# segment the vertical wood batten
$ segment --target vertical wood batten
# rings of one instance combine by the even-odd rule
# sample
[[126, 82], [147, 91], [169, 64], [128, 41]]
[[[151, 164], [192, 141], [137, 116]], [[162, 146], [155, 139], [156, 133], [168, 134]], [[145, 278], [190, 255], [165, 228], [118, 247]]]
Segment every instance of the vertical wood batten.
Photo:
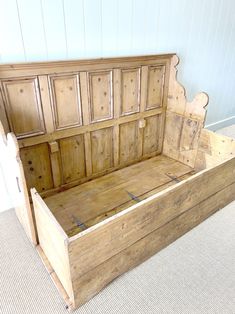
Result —
[[51, 108], [51, 104], [49, 86], [49, 82], [48, 77], [47, 75], [43, 75], [38, 77], [40, 91], [42, 107], [43, 107], [43, 111], [45, 119], [44, 120], [47, 133], [52, 133], [54, 130], [53, 116]]
[[[88, 79], [87, 72], [80, 72], [80, 79], [81, 97], [82, 109], [83, 125], [89, 125], [90, 121], [89, 99], [88, 90]], [[89, 176], [92, 174], [92, 167], [91, 146], [91, 141], [90, 132], [86, 132], [84, 135], [85, 155], [86, 171], [86, 175]]]
[[57, 141], [52, 141], [54, 142], [49, 142], [50, 152], [50, 156], [52, 172], [52, 176], [54, 185], [54, 187], [56, 187], [60, 186], [62, 182], [61, 177], [61, 163], [59, 151], [59, 146]]
[[[113, 87], [114, 91], [113, 95], [114, 103], [114, 118], [116, 118], [120, 117], [121, 101], [121, 73], [120, 69], [114, 69], [113, 78]], [[120, 141], [119, 134], [119, 125], [117, 124], [115, 124], [113, 130], [113, 149], [114, 151], [113, 155], [114, 161], [114, 166], [118, 166], [119, 164], [119, 139]]]

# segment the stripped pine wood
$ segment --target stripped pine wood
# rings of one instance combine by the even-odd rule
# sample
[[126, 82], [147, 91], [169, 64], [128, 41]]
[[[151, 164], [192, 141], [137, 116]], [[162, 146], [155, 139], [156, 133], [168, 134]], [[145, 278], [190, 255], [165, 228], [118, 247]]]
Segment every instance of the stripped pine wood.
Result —
[[156, 190], [160, 185], [163, 190], [165, 185], [170, 182], [177, 183], [177, 178], [193, 171], [191, 168], [168, 158], [160, 157], [155, 157], [155, 161], [152, 159], [140, 163], [138, 169], [135, 169], [135, 165], [123, 169], [109, 175], [84, 184], [86, 186], [81, 185], [69, 190], [47, 198], [44, 200], [66, 232], [70, 235], [75, 232], [80, 230], [76, 224], [75, 217], [88, 227], [94, 224], [99, 220], [105, 219], [128, 207], [131, 198], [136, 197], [137, 199], [146, 198], [150, 191]]
[[206, 129], [202, 129], [199, 140], [197, 156], [195, 167], [198, 171], [207, 168], [212, 167], [219, 164], [224, 160], [229, 159], [235, 155], [235, 140], [231, 138], [214, 133]]
[[[167, 55], [38, 63], [30, 64], [0, 65], [0, 120], [0, 134], [15, 174], [12, 182], [17, 186], [20, 203], [16, 208], [16, 213], [30, 240], [35, 245], [53, 280], [71, 310], [87, 301], [115, 278], [138, 264], [170, 243], [235, 198], [235, 141], [203, 129], [208, 99], [206, 93], [198, 93], [191, 103], [187, 101], [185, 89], [177, 82], [177, 65], [180, 59], [174, 54]], [[28, 192], [31, 187], [32, 207]]]
[[[168, 83], [165, 72], [169, 73], [170, 55], [142, 58], [123, 58], [124, 63], [120, 64], [120, 59], [111, 59], [84, 62], [65, 63], [55, 62], [56, 68], [45, 65], [45, 72], [41, 72], [41, 63], [39, 69], [35, 63], [36, 74], [32, 75], [33, 66], [13, 65], [16, 76], [12, 79], [10, 68], [0, 65], [0, 77], [4, 99], [2, 112], [7, 114], [7, 120], [3, 117], [4, 122], [10, 130], [14, 131], [19, 140], [20, 148], [29, 154], [29, 150], [34, 154], [36, 145], [41, 145], [40, 155], [43, 159], [51, 161], [51, 170], [52, 184], [44, 185], [42, 190], [47, 195], [91, 179], [98, 175], [117, 169], [160, 153], [160, 148], [162, 141], [162, 131], [164, 127], [165, 107], [162, 107], [164, 96], [166, 100]], [[84, 144], [85, 171], [77, 173], [76, 167], [79, 167], [79, 163], [74, 154], [76, 147], [72, 144], [81, 134]], [[31, 170], [23, 160], [29, 189], [36, 185]], [[149, 127], [145, 133], [145, 125], [149, 126], [150, 118], [147, 125], [145, 119], [158, 114], [159, 128]], [[57, 140], [59, 149], [57, 153], [52, 153], [45, 148]], [[64, 145], [69, 151], [65, 155], [72, 156], [72, 165], [68, 165], [68, 159], [64, 154]], [[22, 71], [29, 71], [28, 75], [21, 77]], [[109, 140], [106, 146], [102, 133]], [[4, 70], [8, 71], [9, 77], [5, 78]], [[153, 143], [155, 137], [160, 146]], [[94, 158], [97, 152], [102, 158]], [[84, 154], [78, 149], [77, 154]]]
[[[44, 121], [43, 117], [40, 97], [38, 87], [38, 82], [36, 77], [28, 79], [19, 79], [2, 81], [3, 89], [5, 97], [6, 110], [11, 130], [17, 135], [15, 136], [21, 137], [40, 134], [44, 134]], [[21, 105], [23, 102], [24, 106]]]
[[202, 202], [173, 219], [167, 223], [125, 249], [86, 273], [74, 280], [73, 285], [75, 293], [75, 307], [78, 307], [88, 301], [93, 297], [101, 290], [117, 277], [143, 262], [150, 257], [168, 245], [187, 232], [234, 199], [235, 187], [234, 183], [224, 189], [211, 196]]
[[8, 133], [7, 136], [0, 120], [0, 139], [6, 152], [8, 162], [15, 177], [13, 182], [15, 181], [17, 189], [17, 195], [15, 190], [9, 192], [13, 194], [11, 194], [17, 202], [15, 209], [17, 216], [25, 231], [32, 244], [34, 245], [38, 244], [37, 233], [34, 221], [34, 213], [30, 205], [29, 197], [27, 189], [25, 176], [23, 167], [22, 162], [20, 158], [19, 148], [16, 137], [13, 133]]
[[191, 103], [186, 100], [186, 92], [183, 86], [179, 84], [176, 78], [177, 74], [177, 70], [176, 67], [180, 59], [175, 55], [172, 59], [170, 74], [168, 99], [165, 123], [166, 127], [164, 135], [163, 153], [169, 156], [189, 165], [189, 166], [194, 167], [196, 161], [199, 135], [204, 124], [206, 112], [205, 108], [208, 103], [208, 95], [204, 93], [197, 94]]
[[[92, 228], [86, 230], [69, 239], [71, 244], [69, 250], [74, 256], [70, 258], [72, 278], [74, 274], [77, 279], [81, 274], [95, 267], [127, 247], [136, 241], [190, 208], [201, 202], [210, 196], [219, 191], [225, 186], [232, 184], [235, 180], [234, 178], [235, 168], [235, 158], [217, 166], [211, 169], [205, 170], [207, 176], [194, 175], [185, 181], [147, 199], [125, 210], [112, 217], [104, 221]], [[97, 253], [94, 260], [92, 247], [96, 247]], [[198, 186], [206, 185], [206, 189], [198, 189]], [[73, 269], [73, 265], [80, 265], [78, 269]], [[76, 253], [83, 251], [83, 255]], [[85, 237], [88, 240], [84, 241]]]
[[63, 230], [57, 222], [53, 217], [49, 209], [45, 204], [35, 189], [32, 189], [31, 192], [32, 197], [34, 206], [37, 229], [40, 245], [43, 251], [57, 275], [62, 284], [69, 296], [73, 295], [72, 291], [72, 287], [70, 279], [70, 271], [69, 266], [68, 253], [67, 249], [66, 242], [67, 237]]

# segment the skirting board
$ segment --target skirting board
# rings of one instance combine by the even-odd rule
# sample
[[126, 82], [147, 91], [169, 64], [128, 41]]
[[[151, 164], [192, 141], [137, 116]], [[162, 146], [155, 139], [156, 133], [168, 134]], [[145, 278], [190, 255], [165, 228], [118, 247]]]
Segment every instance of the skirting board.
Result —
[[235, 124], [235, 116], [231, 116], [231, 117], [225, 119], [209, 124], [206, 125], [205, 128], [210, 130], [212, 131], [216, 131], [222, 128], [229, 126], [233, 124]]

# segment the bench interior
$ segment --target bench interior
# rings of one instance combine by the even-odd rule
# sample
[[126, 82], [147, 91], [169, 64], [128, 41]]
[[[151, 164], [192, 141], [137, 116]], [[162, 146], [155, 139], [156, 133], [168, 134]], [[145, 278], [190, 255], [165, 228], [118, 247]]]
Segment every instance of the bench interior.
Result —
[[72, 236], [121, 211], [145, 199], [150, 196], [155, 194], [189, 177], [195, 173], [194, 169], [180, 162], [165, 156], [160, 155], [138, 163], [80, 185], [46, 198], [44, 200], [68, 236]]

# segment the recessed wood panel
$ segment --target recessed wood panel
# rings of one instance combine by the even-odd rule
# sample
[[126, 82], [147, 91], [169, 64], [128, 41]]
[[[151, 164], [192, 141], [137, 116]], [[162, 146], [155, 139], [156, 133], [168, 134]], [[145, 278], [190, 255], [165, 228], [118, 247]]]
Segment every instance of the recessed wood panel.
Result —
[[140, 68], [136, 68], [138, 69], [123, 69], [121, 72], [121, 115], [129, 114], [137, 112], [139, 112], [140, 102]]
[[85, 176], [85, 160], [84, 143], [84, 139], [83, 135], [78, 135], [69, 138], [61, 139], [60, 142], [61, 161], [62, 165], [62, 169], [63, 183], [68, 183], [74, 180], [82, 178]]
[[58, 129], [70, 127], [78, 126], [82, 124], [81, 111], [80, 93], [79, 86], [79, 79], [78, 75], [69, 75], [67, 76], [63, 76], [51, 77], [51, 83], [52, 99], [54, 116], [54, 120], [55, 128]]
[[110, 168], [113, 167], [113, 128], [107, 128], [99, 130], [98, 130], [91, 132], [91, 147], [92, 155], [91, 153], [92, 159], [92, 169], [93, 173], [96, 173], [101, 172]]
[[45, 144], [41, 144], [21, 149], [20, 151], [20, 155], [23, 165], [26, 178], [27, 186], [29, 188], [35, 187], [39, 193], [40, 192], [53, 188], [53, 184], [50, 161], [48, 144], [44, 143]]
[[159, 143], [160, 130], [161, 116], [159, 115], [154, 115], [156, 116], [152, 116], [145, 119], [146, 121], [146, 125], [144, 129], [143, 148], [143, 155], [151, 154], [160, 150]]
[[112, 84], [112, 71], [103, 71], [101, 72], [91, 72], [88, 74], [89, 80], [89, 92], [90, 114], [90, 121], [95, 122], [110, 119], [113, 117], [113, 113]]
[[44, 125], [41, 106], [40, 98], [38, 90], [38, 85], [37, 78], [32, 78], [28, 79], [18, 79], [6, 81], [3, 81], [3, 88], [5, 96], [6, 104], [6, 110], [11, 129], [15, 133], [18, 138], [22, 137], [35, 135], [39, 134], [43, 134], [45, 130]]
[[155, 108], [160, 107], [162, 106], [163, 98], [164, 75], [165, 71], [165, 67], [163, 66], [150, 66], [148, 70], [148, 81], [147, 94], [147, 98], [146, 109], [151, 109]]
[[128, 163], [138, 158], [138, 126], [136, 121], [132, 121], [134, 122], [123, 123], [125, 124], [120, 125], [120, 153], [119, 151], [120, 157], [119, 155], [120, 160], [120, 164], [124, 163]]

